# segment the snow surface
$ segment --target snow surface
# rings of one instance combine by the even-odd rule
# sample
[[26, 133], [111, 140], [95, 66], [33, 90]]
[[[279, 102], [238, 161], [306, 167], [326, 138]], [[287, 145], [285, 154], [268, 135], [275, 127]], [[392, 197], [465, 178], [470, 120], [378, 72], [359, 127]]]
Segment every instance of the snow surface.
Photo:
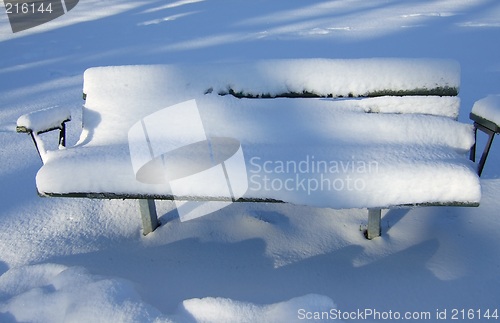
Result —
[[[295, 313], [296, 306], [304, 306], [313, 311], [329, 311], [336, 307], [328, 297], [317, 295], [307, 295], [286, 301], [264, 306], [222, 298], [189, 299], [183, 302], [172, 318], [163, 317], [159, 311], [143, 301], [131, 282], [122, 279], [102, 277], [90, 274], [84, 267], [69, 267], [49, 263], [29, 266], [11, 270], [0, 277], [0, 287], [4, 296], [17, 296], [2, 307], [22, 322], [66, 322], [81, 321], [104, 322], [139, 322], [144, 321], [167, 322], [175, 322], [180, 318], [186, 319], [191, 316], [194, 321], [207, 322], [274, 322], [286, 320], [292, 322], [297, 319]], [[37, 304], [26, 309], [26, 304], [33, 304]]]
[[322, 209], [292, 205], [234, 204], [212, 215], [181, 224], [168, 201], [157, 203], [163, 225], [152, 235], [142, 237], [136, 201], [69, 199], [42, 199], [37, 196], [34, 178], [41, 165], [29, 137], [14, 133], [18, 116], [54, 105], [71, 108], [73, 120], [68, 126], [69, 144], [79, 141], [82, 75], [88, 67], [109, 65], [222, 62], [261, 59], [318, 57], [341, 58], [390, 57], [430, 57], [455, 59], [461, 66], [461, 108], [458, 119], [466, 123], [473, 103], [500, 89], [500, 65], [498, 61], [500, 3], [490, 0], [386, 1], [286, 1], [188, 1], [161, 2], [149, 0], [131, 1], [119, 0], [103, 1], [83, 0], [67, 14], [51, 22], [25, 32], [12, 34], [6, 15], [0, 15], [0, 157], [1, 195], [0, 228], [0, 321], [5, 322], [31, 321], [53, 322], [60, 318], [77, 322], [100, 321], [94, 313], [103, 312], [102, 321], [113, 315], [112, 321], [175, 322], [218, 321], [291, 321], [301, 308], [311, 311], [336, 308], [346, 312], [368, 307], [382, 311], [435, 311], [447, 309], [449, 322], [452, 309], [498, 309], [500, 254], [498, 235], [500, 154], [494, 142], [481, 182], [482, 196], [479, 208], [434, 207], [383, 211], [383, 236], [368, 242], [360, 230], [366, 226], [366, 211]]

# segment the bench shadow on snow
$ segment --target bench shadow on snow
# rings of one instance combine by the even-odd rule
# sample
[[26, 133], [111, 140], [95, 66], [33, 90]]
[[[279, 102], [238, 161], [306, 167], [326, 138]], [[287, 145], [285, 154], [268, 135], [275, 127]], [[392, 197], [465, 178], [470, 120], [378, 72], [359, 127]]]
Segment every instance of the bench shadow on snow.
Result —
[[[418, 308], [425, 309], [434, 308], [437, 304], [459, 300], [468, 304], [475, 304], [460, 288], [461, 284], [454, 281], [441, 281], [425, 265], [440, 247], [437, 240], [426, 241], [358, 268], [352, 263], [363, 251], [363, 247], [355, 245], [347, 246], [332, 252], [311, 257], [286, 266], [276, 268], [266, 252], [266, 243], [261, 239], [250, 239], [235, 243], [204, 242], [194, 238], [189, 238], [158, 247], [103, 250], [93, 253], [50, 259], [49, 262], [73, 266], [83, 266], [94, 274], [121, 278], [133, 281], [144, 302], [151, 304], [165, 314], [171, 314], [185, 300], [194, 298], [219, 297], [258, 304], [270, 304], [309, 294], [318, 294], [328, 296], [343, 310], [356, 310], [356, 304], [368, 304], [378, 309], [394, 309], [408, 304], [408, 298], [414, 299]], [[405, 300], [400, 303], [393, 300]]]
[[8, 313], [0, 313], [0, 321], [4, 323], [14, 323], [18, 322], [14, 316], [12, 314]]
[[6, 272], [7, 272], [9, 268], [7, 264], [5, 262], [1, 261], [0, 262], [0, 276], [1, 276]]
[[384, 235], [386, 231], [388, 233], [390, 229], [399, 222], [402, 218], [408, 214], [411, 210], [410, 208], [394, 208], [396, 209], [391, 209], [387, 211], [387, 213], [383, 216], [382, 221], [382, 229]]

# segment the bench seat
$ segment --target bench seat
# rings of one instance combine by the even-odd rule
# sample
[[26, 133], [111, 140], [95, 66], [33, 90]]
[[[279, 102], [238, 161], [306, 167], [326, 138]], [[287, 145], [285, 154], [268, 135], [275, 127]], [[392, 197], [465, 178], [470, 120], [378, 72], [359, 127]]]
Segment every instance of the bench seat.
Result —
[[[248, 189], [242, 198], [248, 200], [272, 200], [330, 208], [383, 208], [400, 205], [435, 204], [478, 204], [480, 199], [480, 187], [473, 163], [464, 157], [473, 143], [473, 127], [447, 117], [417, 114], [382, 114], [366, 113], [354, 106], [332, 108], [333, 99], [289, 99], [283, 98], [270, 100], [238, 99], [230, 96], [202, 95], [196, 101], [203, 120], [207, 137], [227, 137], [237, 139], [241, 144], [247, 169]], [[40, 195], [132, 198], [145, 197], [172, 199], [169, 188], [163, 184], [149, 184], [136, 181], [126, 136], [117, 137], [114, 129], [108, 134], [109, 142], [91, 140], [66, 149], [48, 152], [48, 159], [35, 177]], [[208, 184], [205, 188], [183, 187], [176, 199], [218, 199], [218, 194]]]

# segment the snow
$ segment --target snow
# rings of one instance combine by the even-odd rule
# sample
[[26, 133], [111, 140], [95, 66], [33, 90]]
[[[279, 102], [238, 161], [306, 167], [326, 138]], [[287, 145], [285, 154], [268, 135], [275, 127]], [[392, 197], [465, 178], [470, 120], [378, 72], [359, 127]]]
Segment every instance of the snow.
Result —
[[[93, 66], [144, 64], [188, 65], [252, 61], [263, 59], [420, 57], [456, 60], [461, 65], [460, 104], [448, 100], [443, 111], [441, 103], [419, 104], [417, 114], [438, 111], [435, 116], [404, 115], [448, 128], [453, 120], [443, 121], [441, 115], [467, 123], [474, 102], [499, 91], [500, 67], [498, 60], [500, 3], [486, 0], [390, 1], [286, 1], [188, 1], [87, 1], [81, 1], [67, 14], [47, 24], [13, 35], [5, 15], [0, 15], [1, 58], [0, 63], [0, 197], [0, 322], [108, 321], [165, 322], [242, 321], [298, 322], [300, 309], [314, 313], [336, 309], [347, 312], [368, 308], [380, 311], [429, 312], [434, 320], [438, 311], [447, 310], [446, 322], [451, 320], [452, 309], [493, 314], [498, 309], [500, 253], [498, 242], [499, 177], [500, 154], [495, 141], [481, 179], [481, 205], [477, 208], [435, 207], [383, 210], [382, 237], [367, 242], [361, 232], [366, 226], [366, 210], [336, 210], [286, 204], [237, 203], [201, 218], [181, 223], [170, 201], [157, 202], [162, 224], [154, 233], [143, 238], [136, 201], [41, 198], [37, 195], [34, 178], [41, 165], [29, 137], [15, 133], [15, 124], [19, 116], [54, 105], [70, 108], [73, 121], [68, 124], [68, 147], [77, 143], [80, 139], [83, 72]], [[352, 113], [374, 110], [385, 103], [355, 99], [337, 102], [334, 106]], [[461, 134], [453, 138], [443, 138], [439, 144], [453, 145], [449, 153], [452, 158], [468, 143]], [[255, 130], [255, 144], [281, 131], [280, 127], [266, 133]], [[90, 150], [99, 149], [98, 144], [88, 146], [91, 133], [86, 129], [79, 144]], [[319, 128], [341, 133], [349, 127], [323, 127], [317, 114], [312, 116]], [[390, 139], [393, 147], [405, 139], [379, 134], [377, 139]], [[105, 141], [112, 129], [104, 129], [93, 139]], [[355, 136], [360, 141], [372, 142], [370, 131]], [[406, 185], [414, 179], [413, 167], [408, 167]], [[422, 131], [415, 143], [435, 136]], [[403, 151], [412, 160], [420, 156], [418, 151]], [[240, 132], [256, 127], [250, 120]], [[365, 321], [387, 321], [368, 316]], [[235, 113], [226, 117], [239, 118], [244, 115]], [[478, 145], [484, 145], [485, 138], [479, 137]], [[409, 108], [415, 107], [412, 102], [403, 102]], [[458, 126], [465, 134], [470, 128]], [[390, 110], [400, 105], [392, 101]], [[178, 102], [166, 102], [162, 108]]]
[[480, 100], [476, 101], [472, 109], [472, 113], [483, 118], [493, 122], [498, 126], [500, 123], [500, 95], [490, 95]]
[[[97, 322], [137, 322], [151, 319], [151, 315], [159, 314], [150, 307], [141, 302], [131, 283], [117, 279], [108, 279], [91, 275], [84, 268], [74, 267], [69, 268], [64, 266], [52, 264], [45, 264], [26, 267], [16, 270], [11, 270], [2, 276], [3, 288], [7, 295], [16, 297], [3, 306], [3, 311], [11, 313], [17, 320], [24, 321], [60, 322], [90, 320]], [[12, 281], [17, 282], [16, 286], [12, 286]], [[27, 308], [26, 304], [35, 304]]]
[[[201, 322], [274, 322], [284, 319], [290, 322], [298, 321], [294, 311], [296, 307], [307, 307], [308, 311], [327, 312], [336, 307], [328, 297], [317, 295], [307, 295], [282, 302], [263, 306], [221, 298], [190, 299], [183, 302], [171, 317], [167, 317], [151, 306], [143, 302], [131, 282], [121, 279], [104, 277], [93, 275], [81, 267], [69, 267], [48, 263], [10, 270], [1, 277], [0, 284], [4, 296], [16, 296], [2, 307], [3, 313], [9, 312], [18, 320], [25, 322], [39, 321], [44, 322], [69, 322], [78, 321], [109, 322], [138, 322], [142, 321], [171, 322], [195, 320]], [[8, 319], [8, 316], [0, 314], [0, 318]], [[27, 308], [26, 304], [34, 305]]]
[[[255, 322], [275, 322], [279, 321], [296, 322], [306, 318], [314, 316], [312, 313], [334, 313], [335, 307], [334, 303], [328, 298], [320, 295], [307, 295], [282, 302], [265, 306], [260, 306], [252, 304], [225, 299], [217, 298], [193, 299], [182, 302], [182, 308], [193, 317], [196, 321], [205, 322], [246, 322], [250, 321]], [[301, 307], [308, 308], [307, 313], [305, 310], [301, 312], [301, 316], [294, 315], [295, 309]]]

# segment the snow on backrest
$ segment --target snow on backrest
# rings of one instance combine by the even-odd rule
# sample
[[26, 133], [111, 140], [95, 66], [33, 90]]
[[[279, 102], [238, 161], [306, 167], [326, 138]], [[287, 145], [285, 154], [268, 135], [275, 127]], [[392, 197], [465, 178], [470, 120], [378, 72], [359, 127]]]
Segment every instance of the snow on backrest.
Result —
[[207, 94], [220, 95], [232, 94], [250, 97], [271, 97], [287, 95], [310, 95], [336, 97], [420, 94], [441, 95], [457, 95], [460, 83], [460, 69], [457, 62], [448, 60], [422, 59], [353, 59], [349, 60], [315, 59], [292, 59], [290, 60], [268, 60], [235, 64], [187, 65], [112, 66], [89, 68], [84, 75], [84, 91], [86, 98], [83, 114], [83, 131], [80, 142], [93, 144], [126, 143], [128, 131], [133, 124], [145, 116], [171, 105]]
[[390, 95], [457, 95], [460, 83], [460, 68], [458, 62], [447, 60], [414, 59], [294, 59], [292, 60], [267, 60], [247, 64], [229, 65], [218, 67], [214, 87], [218, 93], [234, 93], [249, 97], [268, 96], [272, 97], [290, 94], [294, 95], [309, 94], [326, 97], [360, 97]]
[[176, 85], [179, 80], [175, 78], [176, 74], [173, 67], [165, 66], [113, 66], [90, 68], [84, 72], [84, 91], [86, 99], [83, 111], [83, 132], [80, 141], [86, 142], [91, 141], [96, 144], [116, 142], [124, 142], [128, 129], [138, 120], [142, 117], [167, 106], [170, 103], [175, 103], [174, 99], [167, 95], [173, 91], [167, 89]]

